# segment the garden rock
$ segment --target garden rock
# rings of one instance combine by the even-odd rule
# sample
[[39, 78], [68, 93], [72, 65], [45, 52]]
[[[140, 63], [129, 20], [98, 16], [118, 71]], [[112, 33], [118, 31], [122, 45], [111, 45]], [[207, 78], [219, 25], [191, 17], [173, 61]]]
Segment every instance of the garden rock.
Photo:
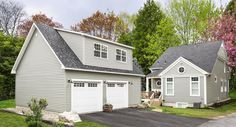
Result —
[[64, 112], [60, 114], [59, 115], [59, 121], [60, 121], [68, 123], [72, 123], [81, 122], [81, 120], [78, 114], [74, 112]]

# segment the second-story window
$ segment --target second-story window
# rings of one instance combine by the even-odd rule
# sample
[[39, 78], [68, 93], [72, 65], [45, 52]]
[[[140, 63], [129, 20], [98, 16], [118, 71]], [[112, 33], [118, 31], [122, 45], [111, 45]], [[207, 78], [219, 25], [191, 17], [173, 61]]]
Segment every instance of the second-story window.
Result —
[[119, 61], [126, 62], [126, 51], [125, 50], [117, 49], [116, 50], [116, 60]]
[[102, 44], [95, 43], [94, 46], [94, 56], [97, 57], [103, 58], [107, 58], [107, 50], [108, 50], [106, 45], [102, 45]]

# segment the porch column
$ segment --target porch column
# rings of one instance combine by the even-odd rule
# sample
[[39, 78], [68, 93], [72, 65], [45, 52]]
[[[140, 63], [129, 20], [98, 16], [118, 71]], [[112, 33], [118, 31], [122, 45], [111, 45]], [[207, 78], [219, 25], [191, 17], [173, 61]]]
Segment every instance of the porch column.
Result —
[[149, 92], [149, 77], [146, 77], [146, 92]]

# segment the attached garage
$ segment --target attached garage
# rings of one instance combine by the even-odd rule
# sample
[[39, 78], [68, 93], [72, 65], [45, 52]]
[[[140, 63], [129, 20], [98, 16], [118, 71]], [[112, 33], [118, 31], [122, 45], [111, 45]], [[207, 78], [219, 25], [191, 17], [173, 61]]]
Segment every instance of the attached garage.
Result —
[[126, 81], [109, 81], [106, 85], [106, 95], [107, 103], [108, 103], [112, 104], [114, 109], [116, 109], [128, 107], [128, 82]]
[[128, 85], [129, 85], [128, 81], [111, 81], [95, 80], [73, 79], [72, 82], [72, 89], [71, 97], [72, 101], [71, 104], [71, 108], [73, 112], [84, 113], [88, 113], [102, 111], [102, 108], [105, 103], [108, 103], [113, 105], [113, 109], [127, 108], [128, 106]]
[[71, 95], [72, 101], [72, 107], [71, 107], [73, 112], [84, 113], [86, 113], [98, 111], [102, 111], [103, 101], [103, 90], [102, 81], [98, 80], [74, 80], [72, 84], [72, 97]]

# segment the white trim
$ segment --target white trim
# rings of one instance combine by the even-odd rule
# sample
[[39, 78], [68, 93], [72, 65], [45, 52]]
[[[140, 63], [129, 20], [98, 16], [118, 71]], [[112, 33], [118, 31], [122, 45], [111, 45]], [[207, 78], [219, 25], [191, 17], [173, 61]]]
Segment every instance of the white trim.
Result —
[[[108, 46], [107, 45], [96, 42], [94, 42], [93, 45], [93, 57], [98, 58], [104, 59], [108, 59]], [[99, 51], [95, 49], [95, 44], [99, 45], [100, 47], [100, 51], [99, 49], [100, 54], [99, 58], [98, 56], [95, 56], [94, 51]], [[102, 48], [103, 46], [107, 48], [107, 52], [105, 53], [107, 53], [107, 57], [105, 58], [102, 57], [102, 51], [104, 53], [102, 50]]]
[[61, 65], [62, 70], [63, 69], [65, 68], [61, 61], [59, 59], [54, 51], [51, 47], [48, 42], [39, 29], [35, 24], [33, 24], [29, 32], [23, 45], [17, 58], [11, 72], [12, 74], [16, 74], [16, 70], [26, 50], [29, 44], [35, 30], [36, 28], [40, 34], [45, 42], [48, 46], [52, 52], [55, 56], [58, 61]]
[[[177, 68], [177, 72], [180, 74], [184, 74], [185, 73], [185, 67], [184, 66], [180, 66]], [[184, 70], [183, 72], [179, 72], [179, 69], [182, 67]]]
[[74, 100], [73, 93], [74, 88], [73, 90], [74, 87], [74, 83], [70, 83], [71, 87], [71, 110], [70, 108], [71, 112], [73, 108], [73, 98]]
[[126, 45], [116, 42], [101, 38], [94, 36], [84, 33], [73, 31], [63, 29], [59, 28], [54, 28], [54, 29], [65, 32], [76, 34], [91, 38], [102, 41], [117, 45], [127, 48], [132, 49], [133, 49], [135, 48], [127, 45]]
[[204, 75], [204, 104], [207, 105], [207, 77], [208, 76]]
[[[120, 48], [116, 48], [115, 53], [115, 58], [117, 62], [126, 63], [127, 63], [127, 50], [126, 50]], [[121, 60], [120, 61], [116, 59], [117, 53], [116, 51], [117, 49], [121, 51], [121, 56], [120, 54]], [[122, 61], [122, 55], [123, 57], [122, 52], [123, 51], [124, 51], [126, 55], [125, 58], [126, 56], [126, 61]]]
[[71, 79], [72, 82], [103, 82], [103, 80], [98, 80], [84, 79]]
[[[198, 78], [198, 81], [192, 81], [192, 78], [197, 76], [191, 76], [190, 79], [190, 96], [194, 97], [198, 96], [196, 97], [200, 96], [200, 77], [196, 77]], [[193, 82], [197, 82], [198, 84], [198, 94], [197, 95], [193, 95], [192, 90], [192, 84]]]
[[[197, 77], [204, 76], [206, 75], [196, 74], [188, 74], [178, 75], [172, 74], [174, 75], [171, 74], [166, 77], [175, 77], [179, 78], [182, 77], [183, 79], [183, 77], [187, 78], [192, 77]], [[164, 75], [163, 77], [165, 77]]]
[[146, 92], [149, 92], [149, 79], [151, 78], [147, 77], [146, 78]]
[[177, 60], [170, 65], [158, 75], [161, 76], [165, 74], [176, 65], [181, 61], [182, 61], [194, 68], [196, 70], [202, 73], [203, 74], [209, 74], [209, 73], [197, 66], [188, 60], [182, 57], [179, 57]]
[[161, 98], [163, 101], [164, 93], [164, 88], [163, 90], [164, 84], [164, 78], [162, 76], [161, 81]]
[[[174, 77], [166, 77], [165, 88], [165, 95], [168, 96], [174, 96], [175, 91], [174, 93], [175, 86], [174, 83]], [[172, 78], [172, 85], [173, 93], [171, 94], [167, 94], [167, 78]]]
[[220, 92], [223, 93], [224, 91], [224, 80], [222, 78], [220, 81]]
[[84, 69], [74, 68], [73, 68], [63, 68], [66, 70], [82, 71], [87, 72], [91, 72], [104, 73], [113, 74], [126, 75], [137, 76], [141, 77], [145, 77], [145, 75], [139, 74], [124, 73], [116, 72], [103, 71], [95, 70]]

